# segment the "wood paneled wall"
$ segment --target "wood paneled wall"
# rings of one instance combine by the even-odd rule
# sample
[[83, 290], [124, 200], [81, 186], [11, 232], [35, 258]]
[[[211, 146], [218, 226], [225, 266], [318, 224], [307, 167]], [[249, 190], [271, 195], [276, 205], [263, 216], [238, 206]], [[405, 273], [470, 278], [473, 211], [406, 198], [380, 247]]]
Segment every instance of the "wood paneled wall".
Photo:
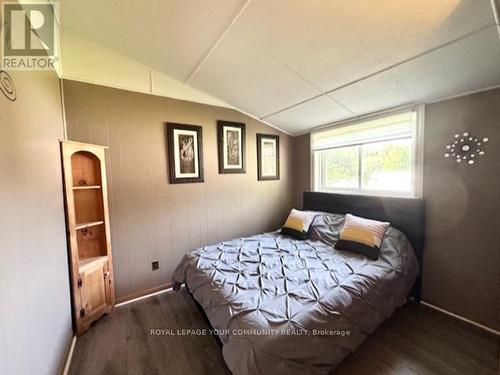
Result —
[[[191, 249], [228, 239], [276, 229], [281, 226], [292, 205], [293, 196], [292, 153], [292, 138], [234, 110], [65, 80], [64, 89], [68, 136], [70, 140], [107, 145], [109, 149], [107, 160], [110, 214], [117, 297], [122, 297], [169, 282], [173, 271], [184, 254]], [[164, 125], [166, 121], [199, 125], [203, 126], [203, 143], [205, 174], [205, 183], [169, 184], [167, 154]], [[217, 160], [217, 132], [216, 123], [218, 119], [246, 123], [247, 172], [243, 174], [219, 174]], [[257, 181], [256, 133], [280, 134], [280, 159], [281, 177], [279, 181]], [[161, 269], [152, 272], [150, 263], [159, 259]]]

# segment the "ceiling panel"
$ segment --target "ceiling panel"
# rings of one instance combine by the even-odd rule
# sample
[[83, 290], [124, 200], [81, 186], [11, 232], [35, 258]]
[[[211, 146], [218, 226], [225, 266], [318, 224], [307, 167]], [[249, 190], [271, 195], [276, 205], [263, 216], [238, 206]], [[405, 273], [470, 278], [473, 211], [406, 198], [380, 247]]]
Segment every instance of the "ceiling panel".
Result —
[[233, 0], [224, 1], [224, 7], [218, 2], [203, 0], [150, 0], [146, 2], [133, 0], [109, 0], [105, 1], [93, 0], [63, 0], [61, 4], [61, 20], [64, 27], [68, 28], [93, 41], [158, 70], [179, 80], [184, 80], [202, 59], [222, 33], [244, 2]]
[[344, 106], [359, 114], [364, 114], [410, 103], [412, 100], [407, 89], [400, 83], [394, 77], [390, 72], [385, 72], [369, 78], [352, 85], [342, 88], [329, 94], [333, 98]]
[[472, 36], [391, 70], [393, 75], [408, 91], [412, 100], [420, 102], [432, 100], [493, 86], [500, 85], [500, 41], [495, 26]]
[[384, 65], [378, 60], [368, 51], [364, 51], [342, 61], [338, 61], [314, 76], [310, 76], [309, 79], [315, 86], [326, 92], [353, 82], [383, 69]]
[[407, 0], [403, 1], [379, 0], [374, 8], [372, 0], [340, 0], [332, 1], [314, 0], [306, 2], [300, 1], [283, 1], [253, 0], [230, 32], [240, 40], [258, 46], [325, 91], [331, 90], [339, 86], [359, 79], [369, 74], [387, 67], [486, 26], [495, 23], [489, 0], [445, 0], [435, 1]]
[[[436, 1], [420, 2], [422, 6], [416, 7], [406, 15], [411, 19], [407, 24], [396, 28], [388, 27], [387, 31], [394, 36], [382, 37], [379, 32], [374, 32], [361, 41], [373, 54], [387, 65], [391, 65], [405, 60], [411, 57], [466, 35], [480, 29], [494, 24], [495, 20], [490, 0], [445, 0], [443, 1]], [[398, 15], [394, 15], [387, 14], [391, 18]]]
[[274, 125], [286, 130], [291, 133], [297, 133], [313, 127], [337, 121], [355, 116], [355, 114], [343, 107], [331, 98], [325, 95], [304, 103], [275, 115], [266, 118], [266, 120]]
[[230, 24], [236, 14], [246, 1], [244, 0], [226, 0], [222, 1], [216, 0], [188, 0], [201, 9], [207, 16], [211, 17], [210, 19], [221, 21], [228, 25]]
[[190, 82], [191, 85], [202, 90], [252, 114], [261, 117], [294, 103], [313, 97], [321, 93], [310, 84], [274, 58], [260, 49], [242, 40], [235, 34], [231, 33], [220, 44]]

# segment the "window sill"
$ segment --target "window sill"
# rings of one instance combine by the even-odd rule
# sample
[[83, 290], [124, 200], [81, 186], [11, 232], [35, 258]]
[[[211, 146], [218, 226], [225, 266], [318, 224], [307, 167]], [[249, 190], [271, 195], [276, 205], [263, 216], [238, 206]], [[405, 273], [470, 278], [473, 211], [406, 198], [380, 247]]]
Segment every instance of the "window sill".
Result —
[[367, 190], [342, 189], [318, 189], [314, 188], [313, 191], [318, 192], [322, 192], [336, 194], [346, 194], [355, 195], [372, 196], [385, 197], [406, 198], [415, 198], [413, 199], [420, 198], [413, 192], [405, 192], [389, 191]]

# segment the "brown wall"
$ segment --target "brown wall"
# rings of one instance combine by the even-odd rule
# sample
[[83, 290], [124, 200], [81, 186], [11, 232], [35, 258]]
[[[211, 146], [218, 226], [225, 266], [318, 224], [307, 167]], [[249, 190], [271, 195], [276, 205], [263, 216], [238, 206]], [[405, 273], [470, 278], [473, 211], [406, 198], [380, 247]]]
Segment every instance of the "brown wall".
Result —
[[295, 137], [294, 138], [294, 184], [293, 188], [294, 198], [294, 206], [301, 209], [303, 204], [302, 199], [303, 192], [311, 190], [310, 175], [311, 162], [310, 143], [310, 135], [308, 132], [307, 134]]
[[59, 370], [72, 333], [65, 225], [59, 146], [59, 140], [63, 135], [61, 101], [58, 77], [52, 72], [11, 72], [17, 93], [17, 101], [8, 101], [0, 91], [0, 228], [0, 299], [0, 374], [56, 374]]
[[[227, 239], [276, 229], [282, 224], [292, 205], [292, 138], [234, 110], [64, 80], [64, 88], [68, 135], [70, 140], [109, 145], [108, 166], [110, 215], [116, 290], [118, 298], [169, 282], [173, 271], [181, 258], [188, 250]], [[166, 121], [202, 125], [205, 174], [205, 183], [183, 184], [169, 184], [164, 124]], [[246, 123], [247, 174], [218, 174], [216, 124], [217, 119]], [[280, 163], [281, 179], [277, 181], [257, 181], [256, 158], [256, 136], [258, 132], [280, 135]], [[151, 271], [152, 260], [160, 260], [160, 271]]]
[[[500, 331], [500, 128], [500, 88], [455, 99], [432, 104], [426, 106], [424, 148], [424, 198], [426, 202], [427, 240], [424, 254], [423, 277], [423, 300], [493, 328]], [[485, 156], [473, 166], [461, 165], [444, 158], [445, 146], [457, 132], [462, 133], [466, 131], [490, 139]], [[310, 154], [309, 137], [305, 135], [294, 139], [294, 204], [301, 205], [302, 201], [301, 193], [310, 188]]]
[[[423, 299], [437, 305], [500, 331], [500, 139], [500, 88], [426, 106], [424, 169], [424, 196], [426, 201], [427, 223], [427, 243], [424, 254]], [[486, 153], [480, 161], [472, 166], [460, 165], [443, 157], [444, 147], [455, 134], [466, 132], [482, 137], [487, 137], [491, 140], [485, 148]]]

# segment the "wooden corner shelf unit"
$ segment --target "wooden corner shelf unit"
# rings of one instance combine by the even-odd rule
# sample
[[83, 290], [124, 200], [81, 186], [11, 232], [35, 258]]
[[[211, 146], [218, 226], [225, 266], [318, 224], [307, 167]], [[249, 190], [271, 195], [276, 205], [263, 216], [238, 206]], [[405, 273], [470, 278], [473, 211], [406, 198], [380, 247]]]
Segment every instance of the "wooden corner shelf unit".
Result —
[[84, 333], [95, 320], [112, 311], [114, 304], [114, 289], [107, 194], [105, 156], [105, 147], [94, 145], [63, 141], [61, 147], [63, 168], [68, 242], [74, 324], [77, 335]]

